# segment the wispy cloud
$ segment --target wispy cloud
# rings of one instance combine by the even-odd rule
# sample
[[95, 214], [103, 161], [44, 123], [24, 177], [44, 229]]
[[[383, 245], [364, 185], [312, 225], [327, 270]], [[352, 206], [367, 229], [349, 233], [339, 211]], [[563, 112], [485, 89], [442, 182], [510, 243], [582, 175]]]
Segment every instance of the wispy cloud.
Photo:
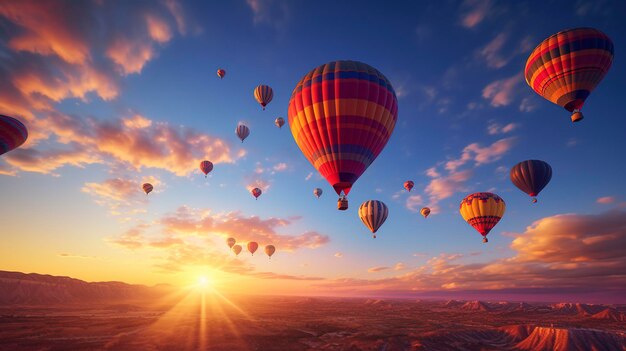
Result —
[[492, 2], [489, 0], [466, 0], [461, 4], [460, 15], [460, 21], [462, 25], [467, 28], [473, 28], [480, 24], [488, 15], [492, 7]]
[[611, 204], [616, 202], [616, 198], [613, 196], [604, 196], [606, 197], [601, 197], [596, 200], [597, 203], [600, 204]]
[[517, 96], [520, 84], [523, 80], [521, 74], [515, 74], [514, 76], [489, 83], [482, 91], [482, 97], [487, 100], [489, 100], [491, 106], [496, 107], [506, 106], [512, 103], [516, 96]]
[[513, 131], [519, 127], [519, 124], [513, 122], [505, 125], [504, 126], [492, 120], [487, 127], [488, 134], [493, 135], [504, 134], [509, 133]]

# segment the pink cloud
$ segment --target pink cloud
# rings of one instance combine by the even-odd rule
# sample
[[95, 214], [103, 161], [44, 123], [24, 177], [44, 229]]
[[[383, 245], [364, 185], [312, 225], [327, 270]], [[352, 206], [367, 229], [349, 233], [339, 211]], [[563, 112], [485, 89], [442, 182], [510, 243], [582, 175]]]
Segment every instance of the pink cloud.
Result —
[[[488, 146], [483, 147], [476, 143], [468, 144], [463, 150], [461, 157], [458, 159], [451, 160], [446, 163], [445, 167], [448, 171], [453, 172], [470, 161], [474, 161], [476, 167], [485, 164], [494, 162], [498, 160], [511, 149], [517, 139], [514, 137], [509, 137], [497, 141]], [[509, 129], [514, 128], [515, 127], [509, 127]]]
[[162, 187], [162, 183], [157, 179], [153, 177], [146, 177], [140, 180], [136, 179], [112, 178], [99, 183], [93, 182], [85, 183], [81, 191], [92, 196], [97, 204], [108, 208], [113, 215], [129, 214], [141, 212], [145, 211], [144, 206], [147, 202], [147, 198], [141, 187], [143, 183], [150, 183], [155, 187], [155, 192], [159, 192]]
[[373, 273], [382, 271], [391, 269], [390, 267], [384, 266], [375, 266], [377, 267], [372, 267], [367, 270], [369, 274], [370, 273]]
[[504, 67], [509, 61], [511, 57], [503, 57], [501, 52], [508, 38], [508, 34], [501, 32], [485, 46], [478, 51], [478, 56], [486, 62], [488, 67], [494, 68], [498, 69]]
[[417, 212], [423, 207], [424, 203], [422, 196], [418, 194], [415, 194], [408, 197], [405, 205], [407, 209], [413, 212]]
[[491, 121], [487, 128], [489, 134], [491, 135], [504, 134], [511, 132], [519, 127], [519, 124], [514, 123], [510, 123], [503, 126], [497, 122]]
[[490, 106], [497, 107], [506, 106], [511, 103], [517, 94], [520, 84], [523, 80], [521, 74], [517, 74], [508, 78], [495, 81], [487, 85], [482, 92], [482, 97], [490, 101]]
[[490, 11], [492, 6], [491, 1], [487, 0], [465, 0], [461, 6], [462, 10], [461, 16], [461, 23], [464, 27], [469, 28], [474, 28], [484, 20]]
[[334, 257], [338, 258], [342, 258], [343, 257], [343, 253], [339, 252], [338, 252], [334, 254]]
[[604, 196], [606, 197], [601, 197], [596, 200], [597, 203], [600, 204], [611, 204], [615, 202], [616, 200], [616, 198], [612, 196]]

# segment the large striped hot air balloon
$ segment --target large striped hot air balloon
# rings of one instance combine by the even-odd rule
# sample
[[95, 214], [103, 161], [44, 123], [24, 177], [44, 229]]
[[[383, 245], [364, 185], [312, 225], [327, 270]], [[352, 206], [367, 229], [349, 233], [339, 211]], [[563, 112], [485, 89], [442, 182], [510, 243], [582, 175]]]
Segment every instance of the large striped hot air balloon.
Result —
[[12, 117], [4, 115], [0, 115], [0, 155], [12, 150], [22, 145], [26, 140], [28, 136], [28, 132], [26, 127], [18, 120]]
[[532, 197], [533, 204], [537, 202], [536, 197], [549, 182], [552, 176], [552, 167], [547, 163], [540, 160], [527, 160], [519, 163], [512, 167], [510, 174], [510, 179], [515, 186]]
[[224, 69], [218, 69], [217, 71], [217, 75], [221, 80], [225, 76], [226, 72]]
[[506, 207], [504, 200], [502, 198], [495, 194], [487, 192], [477, 192], [469, 195], [462, 200], [460, 204], [460, 212], [463, 218], [467, 222], [483, 236], [483, 243], [488, 242], [487, 236], [490, 231], [500, 220], [504, 214]]
[[240, 140], [241, 140], [242, 144], [244, 140], [249, 136], [250, 132], [249, 128], [245, 125], [241, 123], [239, 123], [236, 129], [236, 133]]
[[262, 106], [263, 110], [265, 110], [266, 105], [270, 103], [272, 101], [273, 97], [273, 92], [272, 88], [266, 85], [260, 85], [255, 88], [254, 93], [255, 98], [260, 105]]
[[153, 188], [152, 184], [148, 183], [144, 183], [142, 186], [142, 188], [146, 194], [146, 195], [150, 193], [153, 189]]
[[213, 163], [207, 160], [205, 160], [200, 163], [200, 170], [205, 174], [205, 178], [213, 169]]
[[388, 209], [386, 205], [381, 201], [375, 200], [371, 200], [363, 202], [359, 208], [358, 214], [361, 220], [368, 228], [373, 234], [373, 238], [377, 238], [375, 234], [380, 227], [385, 221], [388, 215]]
[[[317, 67], [304, 76], [296, 86], [291, 97], [288, 110], [289, 125], [295, 141], [307, 159], [333, 187], [338, 195], [349, 193], [354, 183], [378, 156], [388, 141], [393, 131], [397, 120], [398, 106], [395, 91], [385, 76], [373, 67], [363, 63], [352, 61], [335, 61]], [[348, 208], [342, 205], [338, 209]]]
[[548, 38], [538, 45], [528, 58], [525, 68], [525, 75], [526, 81], [531, 88], [541, 96], [573, 113], [571, 118], [574, 123], [584, 118], [580, 111], [590, 93], [602, 80], [611, 66], [613, 58], [614, 47], [610, 38], [599, 30], [591, 28], [576, 28], [556, 33]]

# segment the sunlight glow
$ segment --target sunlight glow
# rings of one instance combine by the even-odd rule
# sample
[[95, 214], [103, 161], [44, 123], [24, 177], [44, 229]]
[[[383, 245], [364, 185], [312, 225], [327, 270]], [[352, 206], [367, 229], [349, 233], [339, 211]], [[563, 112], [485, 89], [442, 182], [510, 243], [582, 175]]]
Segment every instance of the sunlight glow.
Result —
[[207, 276], [200, 276], [198, 279], [198, 284], [197, 282], [198, 287], [203, 288], [207, 288], [211, 286], [212, 285], [211, 282]]

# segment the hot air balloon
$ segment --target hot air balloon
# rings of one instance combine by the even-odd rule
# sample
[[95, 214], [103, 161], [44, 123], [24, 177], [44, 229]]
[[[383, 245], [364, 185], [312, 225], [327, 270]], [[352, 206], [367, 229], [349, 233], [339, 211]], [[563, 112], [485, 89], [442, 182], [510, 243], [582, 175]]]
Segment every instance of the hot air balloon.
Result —
[[[304, 76], [296, 86], [291, 97], [288, 110], [289, 125], [295, 141], [307, 159], [333, 187], [338, 195], [348, 195], [354, 183], [364, 172], [381, 152], [392, 134], [396, 123], [398, 110], [396, 94], [391, 84], [384, 75], [374, 68], [366, 64], [353, 61], [336, 61], [319, 66]], [[347, 209], [347, 199], [339, 198], [338, 209]]]
[[280, 117], [279, 117], [275, 119], [275, 125], [279, 127], [279, 128], [283, 128], [282, 127], [285, 123], [285, 122], [284, 118]]
[[460, 202], [460, 212], [463, 218], [483, 236], [483, 243], [488, 242], [487, 235], [490, 231], [500, 220], [504, 214], [506, 207], [504, 200], [502, 198], [495, 194], [487, 192], [478, 192], [467, 196]]
[[273, 92], [272, 88], [266, 85], [260, 85], [255, 88], [254, 93], [255, 98], [262, 107], [264, 111], [267, 104], [268, 104], [272, 101], [273, 97]]
[[406, 190], [410, 192], [414, 186], [414, 182], [410, 180], [409, 180], [405, 182], [404, 183], [404, 187]]
[[361, 220], [370, 230], [374, 234], [372, 238], [376, 238], [375, 234], [380, 227], [385, 221], [388, 215], [388, 209], [386, 205], [381, 201], [375, 200], [371, 200], [363, 202], [359, 208], [358, 214]]
[[430, 208], [426, 207], [423, 207], [420, 211], [421, 215], [425, 218], [427, 218], [431, 212]]
[[227, 244], [231, 250], [234, 244], [235, 246], [236, 240], [236, 239], [231, 237], [230, 236], [227, 240]]
[[549, 182], [552, 176], [552, 167], [547, 163], [540, 160], [527, 160], [519, 163], [512, 167], [510, 174], [510, 179], [515, 186], [532, 197], [533, 204], [537, 202], [536, 197], [540, 192]]
[[527, 60], [525, 68], [525, 78], [528, 85], [537, 93], [546, 99], [572, 112], [571, 121], [577, 122], [583, 119], [581, 110], [587, 98], [591, 92], [602, 80], [611, 66], [613, 59], [614, 47], [610, 38], [599, 30], [591, 28], [576, 28], [556, 33], [545, 40], [535, 48]]
[[218, 69], [217, 72], [217, 76], [221, 79], [225, 76], [226, 72], [224, 69]]
[[213, 169], [213, 163], [207, 160], [205, 160], [200, 163], [200, 170], [205, 174], [205, 178]]
[[232, 247], [232, 251], [236, 254], [237, 257], [239, 254], [242, 250], [242, 246], [238, 244], [236, 244]]
[[236, 133], [239, 138], [241, 140], [242, 144], [244, 140], [249, 136], [250, 132], [249, 128], [246, 125], [239, 123], [236, 129]]
[[28, 136], [28, 132], [26, 127], [18, 120], [14, 118], [4, 115], [0, 115], [0, 155], [12, 150], [22, 145], [26, 140]]
[[144, 183], [142, 186], [142, 188], [146, 194], [146, 195], [150, 193], [153, 189], [153, 186], [149, 183]]
[[256, 198], [254, 199], [258, 199], [258, 198], [262, 193], [261, 189], [257, 188], [255, 188], [251, 190], [252, 195]]
[[247, 244], [247, 248], [249, 252], [253, 255], [255, 253], [259, 246], [257, 242], [250, 242]]
[[323, 190], [320, 188], [315, 188], [313, 192], [314, 195], [319, 199], [322, 194], [323, 194]]
[[271, 260], [271, 256], [275, 253], [276, 249], [275, 249], [274, 245], [267, 245], [264, 249], [265, 252], [269, 257]]

